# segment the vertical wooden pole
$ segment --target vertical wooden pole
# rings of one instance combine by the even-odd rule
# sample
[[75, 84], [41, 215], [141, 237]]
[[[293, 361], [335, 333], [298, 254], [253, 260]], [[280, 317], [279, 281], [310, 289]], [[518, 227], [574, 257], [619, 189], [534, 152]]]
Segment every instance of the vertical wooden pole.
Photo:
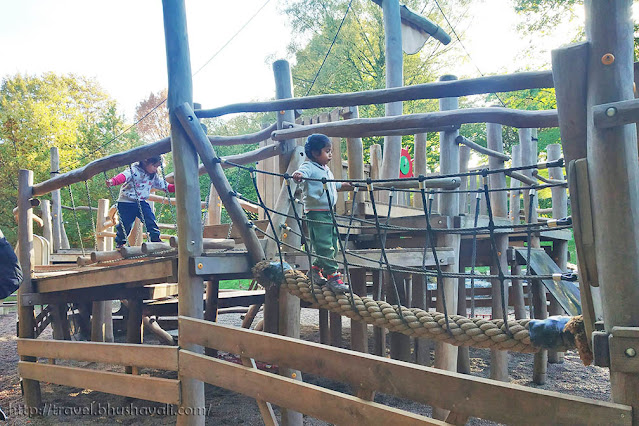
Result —
[[[507, 258], [508, 240], [508, 234], [499, 233], [495, 235], [495, 242], [497, 253], [497, 259], [492, 259], [490, 267], [491, 275], [497, 275], [500, 266], [502, 272], [506, 275], [508, 266]], [[508, 351], [491, 350], [491, 357], [490, 378], [502, 381], [508, 381]], [[506, 300], [506, 309], [508, 305], [508, 282], [504, 282], [504, 287], [502, 291], [499, 280], [492, 280], [491, 284], [492, 290], [492, 312], [493, 318], [504, 318], [502, 307], [502, 300]], [[507, 196], [506, 191], [498, 191], [490, 193], [492, 213], [495, 218], [508, 217]], [[487, 147], [495, 151], [503, 152], [502, 126], [498, 124], [487, 123]], [[504, 173], [489, 175], [489, 189], [506, 188], [506, 178]], [[498, 158], [490, 156], [489, 161], [489, 169], [505, 169], [505, 162]]]
[[[208, 281], [205, 281], [206, 289], [205, 295], [206, 294], [204, 315], [204, 319], [208, 321], [215, 322], [217, 321], [218, 309], [219, 283], [219, 279], [214, 278]], [[205, 355], [209, 356], [216, 357], [218, 353], [217, 349], [205, 347], [204, 351]]]
[[[94, 301], [92, 309], [92, 326], [91, 337], [92, 341], [107, 342], [113, 342], [112, 312], [111, 309], [112, 303], [109, 299], [108, 301]], [[105, 199], [99, 199], [98, 204], [96, 230], [99, 233], [105, 230], [103, 225], [104, 219], [107, 215], [109, 208], [109, 200]], [[107, 246], [106, 237], [101, 236], [97, 236], [96, 241], [97, 251], [107, 251]]]
[[[415, 176], [426, 175], [428, 171], [427, 166], [427, 133], [419, 133], [414, 135], [414, 147], [413, 152], [414, 156], [413, 161], [413, 173]], [[413, 203], [414, 207], [423, 207], [421, 196], [415, 196], [413, 199]]]
[[[143, 300], [139, 298], [131, 298], [127, 300], [126, 306], [128, 311], [126, 335], [127, 343], [136, 344], [141, 344], [143, 341], [143, 323], [142, 318]], [[138, 374], [138, 367], [134, 366], [126, 366], [124, 371], [128, 374]]]
[[[386, 339], [387, 329], [382, 327], [374, 326], [373, 331], [374, 344], [373, 351], [374, 354], [379, 356], [386, 357]], [[372, 271], [373, 277], [373, 300], [384, 300], [384, 294], [383, 290], [384, 284], [384, 275], [382, 271], [375, 269]]]
[[216, 225], [221, 223], [222, 206], [221, 201], [217, 192], [214, 185], [211, 183], [209, 194], [209, 203], [207, 221], [207, 225]]
[[[604, 323], [607, 331], [617, 326], [639, 327], [639, 287], [636, 282], [639, 275], [639, 199], [639, 172], [636, 129], [633, 124], [604, 129], [595, 128], [592, 119], [592, 107], [604, 103], [633, 99], [632, 85], [633, 77], [633, 41], [632, 0], [604, 1], [586, 0], [585, 4], [586, 16], [586, 37], [591, 47], [588, 62], [588, 93], [587, 100], [588, 122], [588, 167], [595, 238], [598, 275], [603, 302]], [[611, 354], [611, 392], [613, 401], [633, 406], [633, 423], [639, 424], [639, 374], [617, 371], [614, 359]], [[614, 61], [610, 64], [603, 57], [608, 54], [614, 55]]]
[[[35, 322], [33, 306], [23, 305], [21, 295], [27, 293], [34, 293], [32, 282], [32, 273], [34, 261], [32, 207], [30, 201], [32, 193], [33, 179], [33, 171], [20, 169], [18, 179], [18, 231], [19, 251], [18, 255], [23, 274], [23, 280], [18, 291], [19, 321], [18, 337], [23, 338], [35, 338]], [[37, 380], [23, 379], [23, 391], [26, 405], [30, 408], [39, 408], [41, 404], [41, 397], [40, 384]], [[21, 361], [37, 362], [37, 358], [21, 356]]]
[[[189, 270], [190, 258], [201, 255], [202, 251], [201, 201], [199, 191], [198, 160], [196, 152], [175, 115], [174, 109], [181, 104], [193, 102], [191, 71], [185, 5], [183, 0], [163, 0], [163, 9], [168, 79], [168, 98], [167, 105], [170, 115], [172, 152], [175, 171], [177, 221], [178, 225], [178, 284], [180, 299], [178, 306], [178, 315], [196, 318], [203, 318], [203, 278], [191, 274]], [[204, 387], [202, 381], [182, 376], [177, 372], [181, 383], [181, 408], [186, 409], [178, 417], [177, 425], [204, 425]], [[180, 347], [198, 353], [203, 353], [201, 346], [178, 341]]]
[[49, 243], [50, 249], [53, 249], [53, 235], [51, 209], [50, 200], [41, 200], [41, 205], [40, 207], [42, 215], [43, 225], [43, 236]]
[[[267, 290], [264, 308], [264, 331], [271, 332], [295, 338], [300, 338], [300, 306], [299, 299], [287, 292], [280, 292], [276, 285]], [[275, 83], [276, 99], [293, 98], [293, 87], [290, 66], [287, 60], [278, 60], [273, 63], [273, 68]], [[296, 146], [296, 141], [292, 139], [280, 142], [281, 155], [279, 159], [279, 173], [286, 173], [290, 167], [297, 168], [303, 160], [303, 156], [297, 155], [293, 158]], [[281, 407], [282, 425], [302, 425], [304, 416], [300, 413]], [[287, 110], [278, 112], [277, 117], [278, 130], [282, 128], [282, 121], [295, 122], [294, 110]], [[279, 373], [290, 378], [301, 380], [301, 372], [297, 370], [283, 369]], [[301, 243], [299, 237], [290, 231], [286, 242], [298, 248]], [[334, 160], [341, 164], [341, 156]], [[289, 204], [291, 210], [299, 206]], [[291, 228], [297, 229], [297, 224], [292, 224]], [[274, 229], [273, 232], [279, 233], [280, 229]], [[282, 180], [276, 178], [279, 183]]]
[[[567, 206], [567, 195], [566, 188], [562, 187], [554, 187], [551, 189], [552, 197], [552, 217], [557, 219], [566, 217], [568, 215]], [[558, 240], [553, 242], [553, 258], [561, 270], [565, 271], [567, 267], [568, 255], [568, 241]], [[547, 146], [547, 157], [548, 161], [554, 161], [561, 158], [561, 144], [551, 144]], [[562, 167], [553, 167], [548, 169], [550, 179], [562, 180], [565, 178]], [[549, 351], [548, 356], [549, 363], [562, 363], [564, 359], [564, 352]], [[553, 296], [550, 306], [550, 315], [563, 315], [563, 310], [555, 298]]]
[[[384, 285], [386, 293], [386, 299], [389, 304], [407, 306], [407, 294], [405, 286], [405, 274], [393, 272], [393, 278], [390, 273], [384, 270]], [[401, 333], [395, 332], [389, 332], [390, 342], [390, 352], [391, 358], [407, 362], [411, 362], [410, 343], [410, 337]], [[396, 298], [395, 294], [394, 283], [397, 287], [397, 291], [399, 295], [399, 299]]]
[[[51, 191], [52, 223], [52, 244], [54, 252], [58, 252], [62, 247], [62, 218], [61, 199], [60, 190], [59, 189]], [[59, 173], [59, 154], [57, 146], [50, 149], [50, 174], [52, 178]]]
[[[401, 87], [403, 84], [403, 59], [401, 25], [400, 9], [398, 0], [382, 0], [383, 17], [385, 36], [386, 80], [386, 88]], [[384, 151], [381, 178], [399, 178], [399, 169], [401, 149], [401, 136], [386, 136], [384, 139]], [[385, 104], [386, 116], [391, 116], [402, 115], [403, 102], [393, 102]]]
[[[426, 300], [427, 294], [427, 280], [426, 276], [421, 276], [417, 275], [413, 281], [412, 296], [412, 300], [413, 306], [421, 309], [428, 310], [429, 306]], [[415, 338], [414, 340], [415, 362], [421, 365], [430, 366], [432, 365], [430, 353], [433, 346], [433, 341], [425, 338]]]
[[[466, 287], [466, 277], [458, 278], [458, 302], [457, 313], [463, 316], [467, 316]], [[463, 346], [458, 348], [458, 354], [457, 371], [466, 374], [470, 374], [470, 362], [469, 347]], [[468, 165], [470, 157], [470, 148], [464, 145], [459, 145], [460, 174], [468, 172]], [[475, 197], [468, 197], [469, 194], [459, 193], [459, 210], [460, 214], [466, 214], [468, 211], [468, 200]], [[462, 177], [461, 184], [458, 190], [467, 190], [469, 182], [469, 177]], [[459, 273], [465, 273], [466, 267], [460, 257], [459, 268]]]
[[[459, 160], [459, 145], [454, 142], [459, 133], [457, 130], [440, 132], [440, 169], [442, 174], [458, 174], [460, 169]], [[447, 312], [451, 315], [456, 312], [457, 302], [457, 280], [452, 278], [443, 278], [438, 284], [437, 311], [443, 312], [444, 307], [441, 295], [445, 293]], [[435, 350], [435, 367], [451, 371], [456, 371], [457, 365], [457, 347], [445, 343], [437, 342]], [[459, 260], [460, 236], [453, 234], [443, 234], [436, 243], [441, 246], [452, 247], [454, 252], [454, 262], [449, 265], [441, 266], [443, 272], [457, 272]], [[440, 195], [439, 206], [440, 213], [451, 218], [459, 214], [459, 193], [444, 193]], [[458, 98], [442, 98], [439, 102], [441, 111], [453, 110], [458, 108]], [[433, 407], [433, 418], [444, 420], [448, 414], [448, 410]], [[440, 77], [440, 81], [456, 80], [456, 76], [447, 75]]]
[[[538, 159], [537, 146], [537, 136], [536, 129], [519, 129], [519, 136], [522, 153], [522, 166], [536, 164]], [[548, 315], [546, 294], [545, 289], [540, 280], [533, 279], [529, 284], [531, 287], [530, 294], [532, 294], [533, 310], [532, 316], [537, 319], [545, 319]], [[533, 375], [533, 382], [537, 384], [545, 384], [547, 377], [547, 358], [548, 354], [547, 350], [542, 350], [535, 354], [534, 358]], [[533, 200], [533, 206], [529, 207], [530, 201], [530, 197], [529, 193], [524, 193], [524, 206], [526, 218], [526, 223], [537, 223], [537, 217], [538, 197], [536, 194]], [[540, 249], [540, 240], [538, 236], [533, 235], [530, 244], [533, 249]], [[527, 176], [532, 177], [532, 169], [521, 171]]]
[[[513, 224], [520, 224], [521, 202], [521, 197], [520, 182], [515, 179], [510, 179], [510, 195], [509, 216]], [[511, 287], [512, 303], [513, 303], [515, 318], [520, 319], [526, 318], [526, 305], [524, 299], [524, 294], [522, 281], [517, 279], [513, 279]], [[511, 151], [512, 167], [517, 167], [521, 166], [521, 145], [513, 145]], [[511, 275], [521, 275], [521, 266], [515, 261], [511, 266]]]

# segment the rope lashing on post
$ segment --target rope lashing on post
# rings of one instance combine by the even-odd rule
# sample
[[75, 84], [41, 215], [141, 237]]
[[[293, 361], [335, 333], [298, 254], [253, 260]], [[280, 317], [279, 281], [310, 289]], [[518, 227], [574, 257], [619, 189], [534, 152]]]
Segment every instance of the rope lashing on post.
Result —
[[[547, 320], [537, 320], [523, 319], [508, 321], [509, 336], [504, 320], [500, 319], [469, 318], [458, 315], [449, 315], [447, 326], [445, 314], [437, 312], [429, 312], [419, 308], [408, 308], [355, 295], [351, 301], [348, 294], [336, 294], [327, 286], [312, 285], [309, 278], [301, 271], [293, 269], [286, 263], [264, 261], [257, 264], [253, 269], [255, 279], [264, 287], [276, 285], [310, 304], [315, 308], [325, 309], [345, 316], [353, 320], [385, 328], [391, 331], [415, 337], [432, 339], [458, 346], [468, 346], [526, 353], [534, 353], [544, 349], [567, 350], [576, 348], [585, 365], [592, 363], [592, 354], [589, 350], [582, 317], [552, 317]], [[403, 319], [397, 312], [402, 311]]]

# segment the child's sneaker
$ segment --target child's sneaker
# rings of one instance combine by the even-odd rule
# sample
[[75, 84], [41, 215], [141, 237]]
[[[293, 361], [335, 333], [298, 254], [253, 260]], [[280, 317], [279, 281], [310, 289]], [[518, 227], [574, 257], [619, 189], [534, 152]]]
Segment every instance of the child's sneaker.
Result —
[[310, 271], [310, 277], [312, 281], [312, 283], [321, 286], [325, 284], [326, 284], [327, 280], [323, 275], [320, 268], [316, 266], [312, 266], [311, 270]]
[[344, 293], [349, 290], [349, 286], [342, 281], [340, 273], [337, 272], [328, 276], [327, 284], [330, 289], [335, 293]]

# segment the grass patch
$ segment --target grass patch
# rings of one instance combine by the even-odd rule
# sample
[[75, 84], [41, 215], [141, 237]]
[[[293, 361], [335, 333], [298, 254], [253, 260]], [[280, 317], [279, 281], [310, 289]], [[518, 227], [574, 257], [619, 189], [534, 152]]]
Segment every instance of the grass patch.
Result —
[[224, 280], [220, 281], [219, 288], [222, 289], [246, 290], [248, 290], [252, 281], [251, 279], [237, 279], [235, 280]]

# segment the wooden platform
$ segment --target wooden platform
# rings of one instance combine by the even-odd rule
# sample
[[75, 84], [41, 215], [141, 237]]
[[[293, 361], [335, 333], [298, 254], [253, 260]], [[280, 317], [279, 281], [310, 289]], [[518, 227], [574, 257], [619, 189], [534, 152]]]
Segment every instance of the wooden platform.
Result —
[[[256, 304], [264, 304], [265, 290], [237, 290], [232, 291], [219, 291], [217, 307], [221, 308], [236, 307], [240, 306], [247, 307]], [[170, 316], [174, 316], [178, 314], [178, 298], [170, 299], [145, 303], [143, 310], [143, 315]], [[203, 305], [205, 301], [206, 296], [203, 297]]]

